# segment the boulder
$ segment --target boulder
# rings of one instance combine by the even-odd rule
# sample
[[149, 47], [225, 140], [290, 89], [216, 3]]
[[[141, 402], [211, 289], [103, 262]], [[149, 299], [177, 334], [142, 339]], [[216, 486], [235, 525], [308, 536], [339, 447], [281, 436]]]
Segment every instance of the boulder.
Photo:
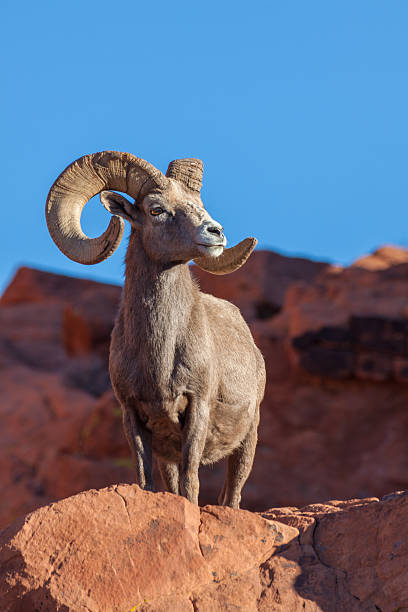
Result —
[[260, 514], [214, 506], [198, 507], [171, 493], [146, 493], [134, 485], [116, 485], [98, 491], [91, 490], [39, 509], [12, 524], [0, 534], [0, 609], [5, 612], [70, 610], [89, 612], [158, 612], [170, 610], [212, 612], [227, 610], [305, 612], [332, 610], [348, 612], [404, 609], [408, 604], [406, 581], [408, 566], [408, 542], [404, 536], [408, 515], [408, 496], [406, 492], [394, 494], [381, 501], [375, 498], [311, 505], [302, 509], [292, 508], [272, 509]]

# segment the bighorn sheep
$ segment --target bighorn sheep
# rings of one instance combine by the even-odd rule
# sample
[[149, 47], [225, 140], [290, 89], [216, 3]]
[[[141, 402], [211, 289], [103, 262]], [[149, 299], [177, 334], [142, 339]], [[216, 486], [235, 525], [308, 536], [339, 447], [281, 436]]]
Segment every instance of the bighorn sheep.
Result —
[[[132, 226], [127, 252], [125, 283], [121, 303], [112, 334], [110, 354], [110, 376], [115, 393], [122, 407], [124, 428], [136, 464], [139, 486], [153, 491], [152, 454], [157, 457], [161, 474], [167, 489], [197, 504], [199, 488], [198, 471], [200, 464], [209, 464], [228, 456], [227, 477], [218, 503], [237, 508], [240, 503], [242, 488], [251, 470], [256, 445], [260, 403], [264, 395], [265, 373], [264, 361], [238, 309], [228, 302], [200, 292], [189, 271], [188, 262], [192, 260], [203, 269], [215, 274], [231, 273], [245, 263], [257, 242], [254, 238], [247, 238], [233, 248], [224, 249], [226, 242], [221, 225], [210, 218], [201, 201], [202, 161], [195, 159], [182, 159], [171, 162], [165, 176], [148, 162], [127, 153], [106, 151], [82, 157], [66, 168], [51, 187], [46, 204], [46, 219], [52, 239], [66, 256], [81, 264], [95, 264], [109, 257], [117, 247], [122, 237], [125, 218]], [[80, 222], [81, 211], [88, 200], [98, 193], [104, 207], [113, 215], [106, 231], [98, 238], [90, 239], [82, 232]], [[133, 204], [122, 196], [111, 189], [123, 192], [135, 199]]]

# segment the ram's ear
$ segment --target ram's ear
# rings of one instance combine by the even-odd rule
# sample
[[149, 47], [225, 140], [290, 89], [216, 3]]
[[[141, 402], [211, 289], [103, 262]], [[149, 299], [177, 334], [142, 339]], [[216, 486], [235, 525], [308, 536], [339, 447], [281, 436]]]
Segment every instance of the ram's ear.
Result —
[[134, 224], [140, 222], [139, 217], [140, 213], [136, 206], [131, 203], [125, 197], [118, 193], [113, 191], [102, 191], [100, 194], [100, 200], [105, 209], [113, 215], [118, 216]]

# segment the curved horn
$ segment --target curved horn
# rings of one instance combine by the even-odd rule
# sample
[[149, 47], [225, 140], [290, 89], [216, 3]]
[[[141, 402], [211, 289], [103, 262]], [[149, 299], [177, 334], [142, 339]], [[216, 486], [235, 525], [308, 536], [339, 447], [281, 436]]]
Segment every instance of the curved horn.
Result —
[[201, 257], [194, 259], [194, 263], [204, 270], [217, 275], [227, 274], [233, 272], [242, 266], [246, 262], [258, 242], [255, 238], [250, 237], [245, 239], [233, 247], [224, 250], [220, 256], [215, 258], [207, 257]]
[[130, 154], [112, 151], [105, 151], [81, 157], [68, 166], [55, 181], [48, 195], [46, 205], [46, 220], [51, 237], [62, 252], [68, 257], [76, 262], [89, 265], [98, 263], [109, 257], [117, 248], [122, 237], [124, 226], [123, 220], [119, 217], [113, 216], [106, 231], [99, 238], [89, 239], [82, 231], [80, 221], [82, 210], [88, 200], [101, 191], [111, 189], [121, 191], [136, 199], [144, 195], [154, 187], [163, 187], [166, 182], [164, 175], [149, 163]]
[[184, 184], [189, 190], [200, 193], [202, 183], [203, 171], [203, 164], [201, 160], [193, 158], [187, 158], [171, 161], [166, 172], [166, 177], [174, 179]]

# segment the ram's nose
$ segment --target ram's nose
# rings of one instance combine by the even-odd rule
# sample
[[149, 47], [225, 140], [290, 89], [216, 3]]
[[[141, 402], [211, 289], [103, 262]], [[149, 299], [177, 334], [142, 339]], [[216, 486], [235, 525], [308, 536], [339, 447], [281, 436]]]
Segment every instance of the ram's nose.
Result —
[[208, 219], [199, 227], [199, 231], [197, 241], [199, 245], [210, 247], [225, 247], [227, 242], [227, 241], [223, 232], [223, 227], [217, 222], [211, 219]]
[[223, 237], [223, 227], [217, 223], [213, 222], [210, 222], [205, 228], [205, 230], [211, 234], [215, 235], [219, 237]]

